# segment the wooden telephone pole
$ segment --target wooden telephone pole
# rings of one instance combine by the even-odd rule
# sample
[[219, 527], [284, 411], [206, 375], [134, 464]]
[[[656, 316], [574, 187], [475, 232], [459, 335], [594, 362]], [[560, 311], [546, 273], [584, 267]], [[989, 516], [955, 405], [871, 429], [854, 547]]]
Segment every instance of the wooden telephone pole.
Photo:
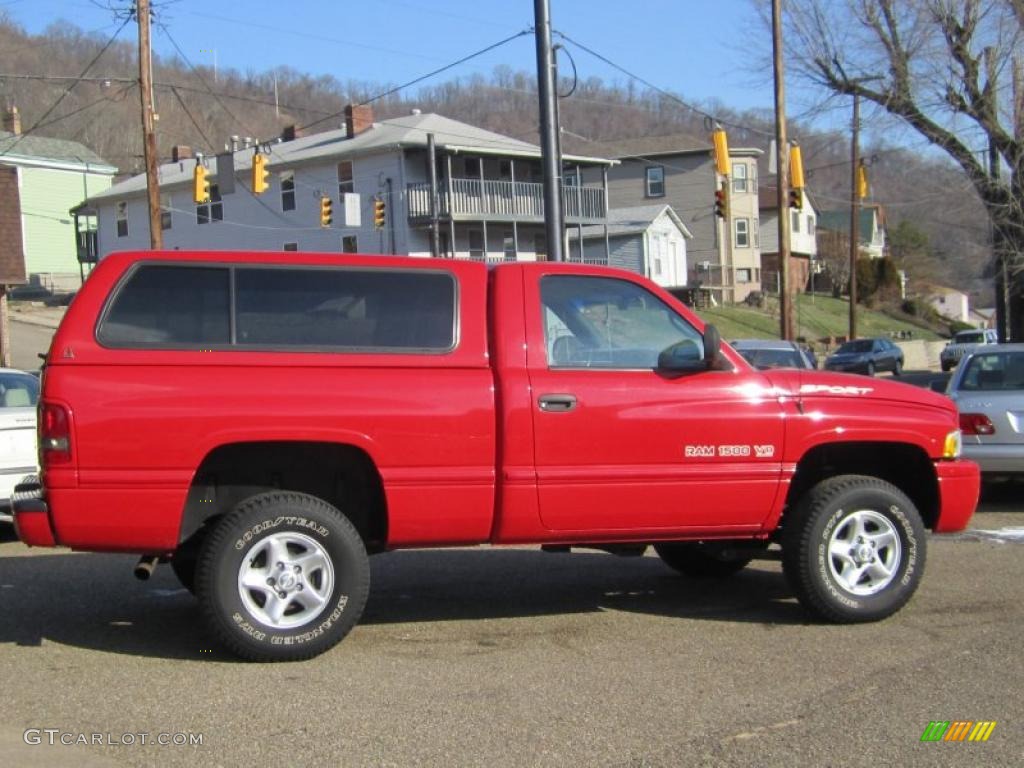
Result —
[[781, 6], [782, 0], [772, 0], [775, 117], [777, 184], [778, 234], [779, 299], [780, 317], [780, 339], [792, 340], [794, 336], [793, 308], [789, 274], [791, 241], [789, 205], [789, 149], [786, 129]]
[[150, 0], [136, 0], [136, 14], [138, 26], [139, 53], [140, 93], [142, 116], [144, 153], [147, 182], [148, 206], [151, 248], [155, 250], [163, 249], [157, 151], [153, 102], [152, 69], [150, 23]]

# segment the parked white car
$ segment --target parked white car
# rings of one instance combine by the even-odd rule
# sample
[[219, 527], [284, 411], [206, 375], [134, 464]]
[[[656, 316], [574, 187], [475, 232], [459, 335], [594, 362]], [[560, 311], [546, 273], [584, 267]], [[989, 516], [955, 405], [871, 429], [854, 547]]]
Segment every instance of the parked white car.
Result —
[[35, 475], [38, 471], [37, 459], [36, 408], [39, 392], [39, 380], [33, 375], [17, 370], [0, 368], [0, 521], [12, 522], [11, 499], [15, 486], [28, 476]]

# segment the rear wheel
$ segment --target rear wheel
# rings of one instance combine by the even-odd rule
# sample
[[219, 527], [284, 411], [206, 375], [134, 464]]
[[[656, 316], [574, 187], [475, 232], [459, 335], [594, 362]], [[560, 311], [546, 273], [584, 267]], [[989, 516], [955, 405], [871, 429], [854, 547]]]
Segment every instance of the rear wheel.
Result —
[[207, 623], [213, 633], [235, 654], [253, 661], [305, 660], [324, 652], [342, 640], [356, 624], [366, 603], [369, 587], [369, 564], [365, 547], [356, 529], [340, 511], [316, 497], [290, 492], [270, 492], [249, 498], [218, 523], [204, 541], [196, 568], [196, 591]]
[[900, 609], [915, 592], [923, 573], [926, 550], [924, 525], [914, 505], [898, 488], [877, 478], [846, 474], [823, 481], [810, 490], [784, 522], [783, 545], [783, 569], [800, 602], [813, 614], [836, 623], [866, 622], [886, 618]]
[[896, 377], [901, 376], [903, 367], [903, 363], [901, 359], [896, 359], [893, 372]]
[[666, 542], [654, 544], [654, 549], [665, 564], [682, 574], [695, 578], [724, 578], [734, 575], [751, 562], [753, 556], [735, 548], [724, 542]]

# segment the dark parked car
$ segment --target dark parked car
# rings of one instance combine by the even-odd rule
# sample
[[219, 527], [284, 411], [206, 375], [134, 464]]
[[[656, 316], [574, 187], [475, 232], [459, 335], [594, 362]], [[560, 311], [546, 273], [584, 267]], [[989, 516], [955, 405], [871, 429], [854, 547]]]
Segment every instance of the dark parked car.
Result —
[[732, 347], [744, 357], [750, 364], [759, 369], [790, 368], [811, 369], [815, 368], [805, 348], [795, 342], [779, 340], [743, 339], [732, 342]]
[[902, 350], [888, 339], [876, 338], [849, 341], [840, 346], [838, 350], [825, 360], [825, 370], [862, 373], [871, 376], [880, 371], [891, 371], [898, 377], [902, 372], [904, 357]]
[[1024, 344], [981, 344], [966, 353], [963, 360], [950, 379], [946, 393], [957, 403], [963, 442], [963, 456], [979, 463], [984, 476], [1005, 474], [1024, 476]]

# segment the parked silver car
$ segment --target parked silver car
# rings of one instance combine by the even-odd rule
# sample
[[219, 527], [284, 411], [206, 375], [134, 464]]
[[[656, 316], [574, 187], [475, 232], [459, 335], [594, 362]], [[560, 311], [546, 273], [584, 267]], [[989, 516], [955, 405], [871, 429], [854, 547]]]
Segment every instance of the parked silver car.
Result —
[[11, 522], [11, 499], [15, 487], [29, 475], [37, 473], [36, 405], [39, 392], [39, 380], [34, 376], [18, 370], [0, 368], [0, 521]]
[[759, 369], [789, 368], [812, 369], [816, 366], [805, 348], [795, 342], [783, 340], [742, 339], [731, 342], [731, 346], [752, 365]]
[[1024, 475], [1024, 343], [981, 345], [966, 354], [950, 378], [946, 392], [957, 404], [960, 412], [960, 425], [963, 438], [963, 456], [980, 463], [983, 475], [1015, 474]]

